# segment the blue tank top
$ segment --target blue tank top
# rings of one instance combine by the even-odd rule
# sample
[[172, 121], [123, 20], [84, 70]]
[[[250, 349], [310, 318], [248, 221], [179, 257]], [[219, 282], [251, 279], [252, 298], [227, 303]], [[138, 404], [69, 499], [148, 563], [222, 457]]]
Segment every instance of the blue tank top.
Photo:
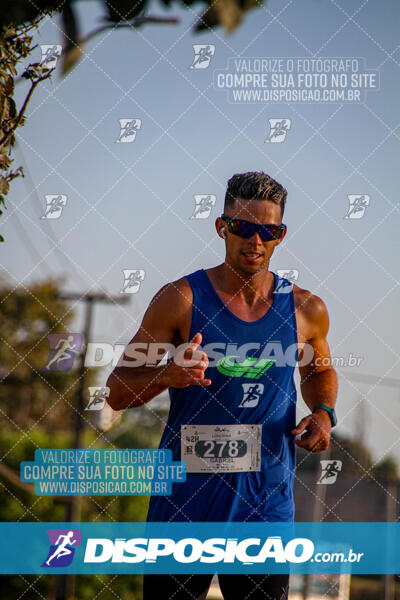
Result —
[[[292, 283], [274, 273], [275, 284], [272, 306], [262, 318], [253, 322], [244, 321], [232, 313], [218, 295], [203, 268], [187, 276], [193, 292], [192, 320], [189, 340], [199, 331], [202, 335], [201, 348], [211, 344], [229, 344], [222, 353], [225, 357], [218, 366], [208, 366], [204, 376], [212, 381], [211, 385], [204, 387], [169, 388], [170, 409], [159, 447], [172, 449], [173, 461], [181, 461], [181, 425], [190, 424], [203, 425], [262, 424], [260, 471], [212, 473], [187, 473], [185, 482], [174, 483], [171, 496], [151, 496], [147, 521], [207, 522], [250, 521], [294, 521], [293, 483], [296, 465], [296, 446], [291, 431], [296, 425], [296, 388], [294, 382], [294, 368], [298, 357], [297, 331]], [[255, 360], [262, 355], [272, 360]]]

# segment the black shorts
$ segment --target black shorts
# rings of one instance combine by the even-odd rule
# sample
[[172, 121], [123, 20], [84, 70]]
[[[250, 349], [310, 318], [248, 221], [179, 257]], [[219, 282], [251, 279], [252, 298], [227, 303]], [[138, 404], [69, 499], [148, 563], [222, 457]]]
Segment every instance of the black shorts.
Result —
[[[218, 576], [219, 584], [224, 600], [288, 600], [289, 574], [276, 574], [272, 575], [258, 574], [251, 575], [243, 574], [226, 574]], [[213, 575], [209, 574], [187, 575], [180, 574], [172, 575], [153, 575], [146, 574], [143, 579], [143, 600], [205, 600]]]

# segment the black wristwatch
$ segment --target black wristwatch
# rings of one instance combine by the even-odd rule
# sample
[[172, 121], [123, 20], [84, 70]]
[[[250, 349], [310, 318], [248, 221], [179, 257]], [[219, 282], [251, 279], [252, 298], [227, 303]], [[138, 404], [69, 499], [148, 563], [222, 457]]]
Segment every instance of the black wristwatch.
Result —
[[327, 411], [330, 417], [332, 427], [334, 427], [337, 423], [337, 419], [335, 409], [326, 405], [322, 404], [315, 407], [312, 412], [314, 413], [317, 409], [321, 409], [321, 408]]

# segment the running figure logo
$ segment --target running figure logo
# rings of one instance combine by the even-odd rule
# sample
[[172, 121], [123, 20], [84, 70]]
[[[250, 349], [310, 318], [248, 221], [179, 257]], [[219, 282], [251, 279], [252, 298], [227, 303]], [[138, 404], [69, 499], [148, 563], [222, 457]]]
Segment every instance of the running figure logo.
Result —
[[283, 119], [269, 119], [269, 123], [270, 129], [269, 136], [266, 138], [265, 143], [282, 143], [286, 138], [287, 133], [291, 126], [291, 119], [281, 118]]
[[292, 289], [292, 286], [286, 284], [285, 280], [289, 281], [291, 284], [295, 283], [298, 279], [298, 274], [299, 276], [298, 270], [294, 269], [289, 269], [287, 270], [277, 270], [277, 273], [280, 279], [279, 278], [278, 284], [275, 290], [275, 293], [290, 293]]
[[205, 219], [209, 217], [211, 210], [211, 208], [215, 205], [216, 201], [216, 195], [194, 195], [195, 203], [195, 207], [193, 212], [190, 218], [193, 219]]
[[348, 211], [344, 218], [349, 219], [359, 219], [363, 217], [365, 213], [366, 207], [369, 206], [370, 200], [370, 195], [348, 195], [349, 205]]
[[105, 404], [106, 400], [110, 393], [110, 387], [88, 387], [90, 398], [88, 405], [85, 410], [90, 410], [94, 411], [102, 410]]
[[318, 484], [332, 484], [336, 481], [338, 473], [342, 470], [342, 461], [338, 460], [321, 460], [320, 462], [322, 470], [321, 476], [317, 483]]
[[61, 56], [62, 46], [60, 45], [40, 45], [42, 56], [40, 62], [41, 65], [49, 69], [52, 69], [56, 67], [57, 59]]
[[141, 283], [144, 279], [145, 275], [145, 271], [141, 269], [133, 270], [124, 269], [123, 271], [124, 277], [124, 281], [122, 289], [121, 288], [120, 293], [138, 293]]
[[47, 338], [49, 342], [50, 350], [48, 359], [42, 371], [50, 371], [54, 372], [61, 371], [67, 371], [71, 369], [73, 365], [75, 356], [80, 352], [82, 344], [82, 336], [78, 334], [60, 333], [62, 334], [49, 334]]
[[264, 385], [260, 383], [249, 383], [245, 384], [242, 384], [243, 392], [243, 397], [239, 406], [245, 408], [252, 408], [258, 406], [261, 397], [264, 391]]
[[76, 547], [79, 547], [81, 543], [82, 535], [81, 531], [75, 529], [67, 530], [53, 529], [47, 531], [50, 543], [49, 551], [46, 560], [41, 566], [44, 567], [65, 567], [70, 565], [73, 559]]
[[192, 63], [189, 68], [194, 69], [204, 69], [208, 67], [210, 63], [211, 58], [215, 53], [215, 45], [198, 45], [194, 44], [193, 47], [194, 53], [195, 55]]
[[63, 209], [66, 204], [67, 200], [67, 195], [45, 195], [46, 205], [45, 214], [40, 217], [43, 219], [58, 219], [61, 215]]
[[118, 143], [129, 143], [133, 142], [136, 138], [136, 134], [139, 129], [141, 129], [141, 123], [142, 123], [141, 119], [136, 118], [134, 119], [119, 119], [120, 127], [120, 133], [118, 139], [115, 141]]

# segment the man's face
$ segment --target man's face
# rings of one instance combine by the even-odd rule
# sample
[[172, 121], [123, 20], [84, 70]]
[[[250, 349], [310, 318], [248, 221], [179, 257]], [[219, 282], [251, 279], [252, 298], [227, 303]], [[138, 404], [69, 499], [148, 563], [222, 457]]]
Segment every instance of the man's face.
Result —
[[[256, 274], [264, 269], [268, 269], [269, 262], [275, 248], [282, 240], [284, 236], [280, 239], [263, 242], [258, 233], [254, 233], [251, 238], [244, 239], [228, 231], [226, 223], [219, 217], [216, 221], [217, 232], [220, 232], [221, 228], [225, 226], [226, 240], [226, 262], [232, 266], [236, 272], [250, 274]], [[228, 217], [241, 219], [259, 224], [281, 224], [281, 209], [279, 205], [267, 200], [245, 200], [237, 198], [233, 207], [228, 208], [225, 213]]]

